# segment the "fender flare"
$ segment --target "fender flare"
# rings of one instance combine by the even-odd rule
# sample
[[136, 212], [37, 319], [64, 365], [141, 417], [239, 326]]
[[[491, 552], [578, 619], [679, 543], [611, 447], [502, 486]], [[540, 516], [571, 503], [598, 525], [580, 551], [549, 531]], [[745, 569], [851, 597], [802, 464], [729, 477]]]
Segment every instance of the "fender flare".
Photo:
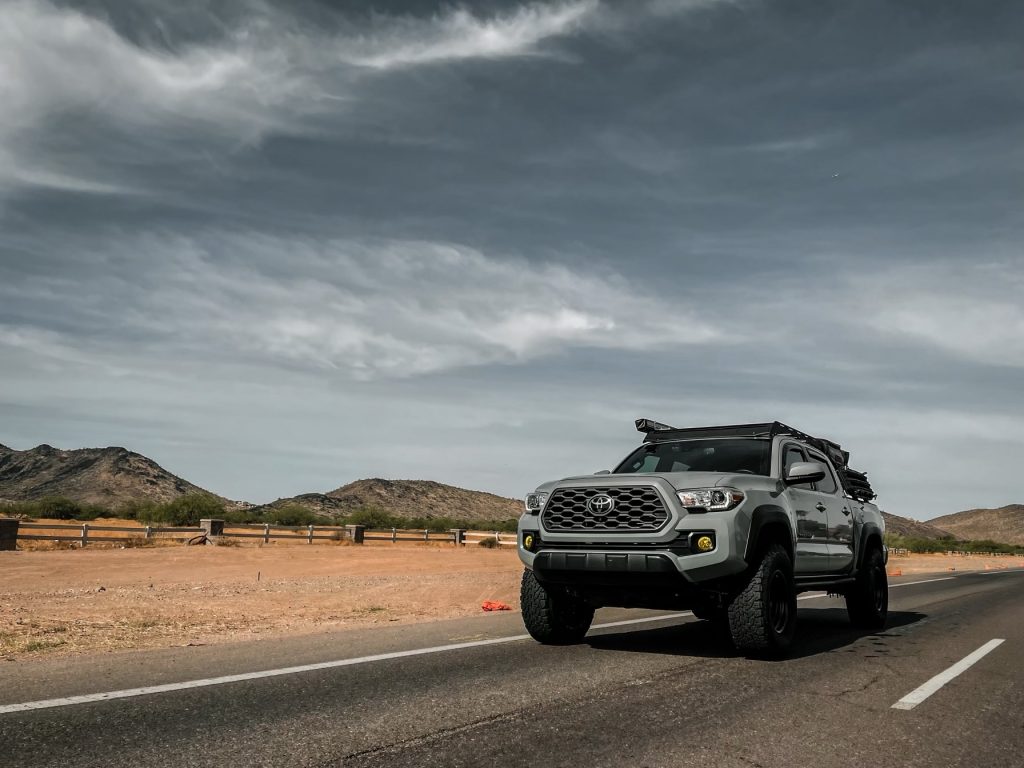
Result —
[[862, 566], [868, 547], [869, 539], [873, 537], [877, 538], [880, 546], [884, 543], [884, 537], [881, 528], [874, 522], [866, 522], [863, 526], [857, 541], [856, 563], [855, 568], [859, 571]]
[[781, 506], [766, 504], [756, 508], [751, 515], [751, 520], [744, 552], [744, 559], [748, 564], [756, 551], [762, 530], [769, 525], [782, 524], [788, 533], [787, 546], [791, 560], [795, 558], [795, 540], [792, 523], [788, 512]]

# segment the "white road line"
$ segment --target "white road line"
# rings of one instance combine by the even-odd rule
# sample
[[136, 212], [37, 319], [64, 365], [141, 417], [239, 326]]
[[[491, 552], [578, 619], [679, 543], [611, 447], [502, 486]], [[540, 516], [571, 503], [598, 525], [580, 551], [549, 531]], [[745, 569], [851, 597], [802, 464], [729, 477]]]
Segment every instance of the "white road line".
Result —
[[655, 621], [679, 618], [693, 616], [692, 610], [683, 612], [662, 615], [651, 617], [646, 617], [635, 619], [604, 623], [602, 624], [592, 625], [591, 629], [600, 629], [624, 626]]
[[[379, 654], [312, 664], [158, 685], [15, 704], [0, 705], [0, 715], [4, 714], [142, 696], [294, 674], [450, 651], [515, 642], [529, 639], [529, 634], [518, 635]], [[603, 629], [676, 619], [693, 616], [691, 611], [681, 612], [593, 625], [592, 629]], [[947, 580], [955, 577], [933, 579], [889, 585], [891, 588]], [[807, 600], [827, 597], [825, 592], [802, 595], [798, 600]]]
[[1005, 639], [993, 639], [988, 642], [955, 664], [931, 679], [893, 704], [891, 708], [905, 710], [909, 710], [914, 708], [940, 689], [946, 684], [964, 672], [997, 647], [1003, 643]]
[[957, 576], [950, 576], [948, 577], [942, 577], [933, 579], [929, 579], [910, 582], [904, 582], [893, 584], [889, 584], [889, 589], [928, 583], [950, 580], [958, 578]]
[[[515, 642], [529, 639], [529, 634], [518, 635], [379, 654], [290, 667], [129, 689], [6, 705], [0, 705], [0, 714], [59, 707], [170, 692], [287, 675], [436, 653]], [[592, 629], [600, 629], [675, 619], [692, 616], [692, 612], [683, 612], [593, 625]]]

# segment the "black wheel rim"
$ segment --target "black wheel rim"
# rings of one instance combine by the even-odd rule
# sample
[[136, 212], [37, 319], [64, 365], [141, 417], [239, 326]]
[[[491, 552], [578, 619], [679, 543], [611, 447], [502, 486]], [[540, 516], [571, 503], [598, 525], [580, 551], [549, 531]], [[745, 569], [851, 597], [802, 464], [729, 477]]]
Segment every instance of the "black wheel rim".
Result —
[[777, 634], [783, 634], [789, 622], [791, 612], [789, 584], [785, 576], [781, 571], [774, 571], [771, 577], [768, 594], [768, 615], [770, 628]]
[[881, 614], [884, 609], [887, 588], [884, 571], [880, 567], [876, 566], [873, 571], [872, 595], [875, 610], [877, 614]]

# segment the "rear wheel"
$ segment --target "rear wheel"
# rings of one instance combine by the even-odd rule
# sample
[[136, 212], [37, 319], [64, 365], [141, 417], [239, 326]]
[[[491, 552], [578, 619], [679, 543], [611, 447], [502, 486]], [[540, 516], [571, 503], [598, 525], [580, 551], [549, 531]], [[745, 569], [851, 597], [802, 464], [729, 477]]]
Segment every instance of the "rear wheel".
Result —
[[856, 577], [856, 584], [847, 592], [846, 600], [849, 617], [854, 626], [865, 629], [883, 629], [887, 619], [888, 597], [887, 576], [882, 551], [875, 546], [867, 553], [862, 567]]
[[788, 649], [795, 634], [796, 620], [796, 597], [790, 557], [783, 547], [777, 544], [769, 547], [747, 581], [746, 585], [731, 601], [728, 607], [728, 623], [733, 642], [739, 650], [764, 655], [781, 655]]
[[552, 585], [547, 587], [539, 582], [531, 570], [525, 569], [521, 584], [521, 608], [526, 629], [535, 640], [545, 644], [561, 645], [581, 642], [589, 629], [594, 617], [594, 608], [588, 605], [581, 599], [564, 588]]

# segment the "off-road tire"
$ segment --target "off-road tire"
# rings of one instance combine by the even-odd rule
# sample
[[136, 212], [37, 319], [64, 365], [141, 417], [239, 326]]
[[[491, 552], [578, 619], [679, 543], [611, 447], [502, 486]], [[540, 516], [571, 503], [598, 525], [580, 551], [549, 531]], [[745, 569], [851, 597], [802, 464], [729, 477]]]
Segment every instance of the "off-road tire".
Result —
[[594, 617], [594, 608], [562, 587], [546, 587], [539, 582], [531, 570], [525, 569], [522, 577], [520, 598], [523, 619], [527, 630], [534, 639], [543, 644], [560, 645], [572, 644], [581, 642], [589, 629]]
[[876, 630], [884, 628], [887, 619], [888, 599], [887, 577], [882, 550], [875, 546], [866, 553], [862, 567], [857, 573], [855, 585], [846, 592], [847, 611], [852, 624], [857, 628]]
[[777, 656], [788, 650], [795, 633], [797, 608], [792, 563], [786, 550], [781, 545], [772, 545], [765, 550], [760, 561], [749, 575], [745, 586], [732, 599], [728, 607], [728, 623], [732, 641], [738, 650], [756, 655]]

